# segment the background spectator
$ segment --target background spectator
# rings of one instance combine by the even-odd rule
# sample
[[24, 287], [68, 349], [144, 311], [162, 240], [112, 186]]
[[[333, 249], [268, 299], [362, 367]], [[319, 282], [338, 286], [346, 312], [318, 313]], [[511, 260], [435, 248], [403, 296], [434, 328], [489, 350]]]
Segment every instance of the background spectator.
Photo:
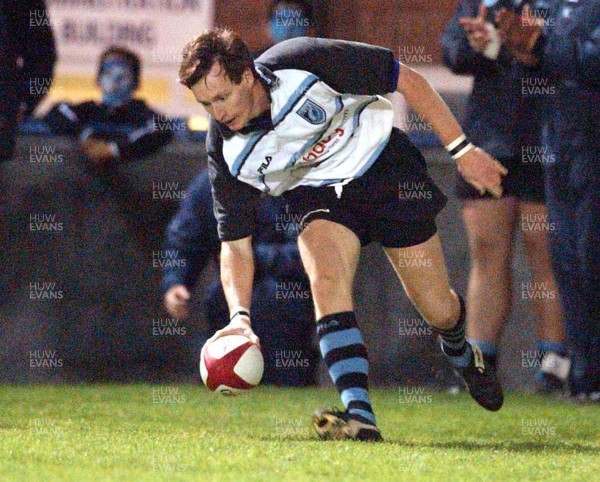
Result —
[[512, 55], [501, 43], [493, 22], [494, 13], [477, 0], [461, 0], [457, 12], [443, 34], [442, 43], [445, 63], [454, 73], [474, 76], [474, 86], [469, 100], [465, 130], [475, 143], [495, 156], [509, 171], [503, 182], [504, 196], [500, 199], [480, 194], [458, 175], [457, 180], [457, 195], [462, 201], [462, 211], [470, 246], [471, 266], [467, 296], [468, 337], [479, 345], [488, 361], [496, 366], [498, 346], [504, 327], [510, 316], [512, 303], [512, 259], [514, 231], [525, 226], [528, 219], [537, 220], [531, 229], [520, 229], [532, 274], [531, 304], [537, 320], [538, 352], [543, 358], [536, 379], [541, 390], [561, 389], [568, 373], [569, 363], [566, 352], [558, 291], [551, 269], [547, 238], [548, 230], [541, 224], [547, 217], [544, 195], [543, 166], [531, 153], [540, 152], [542, 119], [546, 99], [541, 95], [528, 100], [522, 93], [523, 79], [540, 78], [539, 69], [516, 64]]
[[255, 57], [259, 56], [265, 51], [273, 45], [282, 41], [302, 36], [310, 36], [314, 35], [314, 17], [312, 4], [304, 0], [273, 0], [269, 8], [267, 19], [268, 24], [267, 28], [268, 32], [268, 36], [271, 40], [270, 44], [259, 50], [254, 53]]
[[551, 162], [546, 164], [547, 181], [546, 186], [550, 222], [556, 226], [550, 237], [553, 262], [560, 289], [573, 364], [570, 381], [571, 396], [579, 400], [600, 401], [600, 280], [600, 160], [598, 154], [600, 87], [600, 3], [592, 0], [571, 1], [555, 0], [548, 16], [536, 9], [525, 8], [522, 17], [505, 10], [497, 14], [501, 35], [507, 45], [524, 63], [537, 64], [546, 72], [556, 78], [556, 91], [552, 98], [552, 108], [546, 132], [546, 142], [551, 152]]
[[137, 55], [122, 47], [110, 47], [102, 53], [99, 63], [97, 82], [102, 91], [102, 103], [90, 101], [79, 104], [60, 103], [52, 108], [45, 118], [46, 122], [56, 134], [67, 135], [77, 139], [80, 148], [95, 166], [103, 166], [120, 161], [126, 161], [140, 158], [153, 152], [170, 142], [173, 136], [167, 118], [150, 109], [143, 100], [134, 99], [134, 94], [140, 83], [141, 64]]

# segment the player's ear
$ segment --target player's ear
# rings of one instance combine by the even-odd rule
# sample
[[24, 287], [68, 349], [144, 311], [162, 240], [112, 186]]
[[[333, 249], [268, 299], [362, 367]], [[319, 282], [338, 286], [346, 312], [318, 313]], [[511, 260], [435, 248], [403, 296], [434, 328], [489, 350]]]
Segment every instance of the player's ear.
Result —
[[245, 83], [250, 84], [251, 84], [254, 78], [254, 76], [250, 68], [246, 68], [243, 73], [242, 75], [242, 79]]

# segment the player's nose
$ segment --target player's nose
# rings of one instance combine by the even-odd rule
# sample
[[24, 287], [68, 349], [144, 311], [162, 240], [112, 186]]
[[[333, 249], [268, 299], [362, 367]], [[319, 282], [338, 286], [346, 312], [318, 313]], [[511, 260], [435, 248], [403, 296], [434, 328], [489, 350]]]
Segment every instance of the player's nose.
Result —
[[217, 107], [213, 106], [213, 115], [215, 119], [219, 122], [221, 122], [226, 119], [226, 114], [225, 110], [221, 107]]

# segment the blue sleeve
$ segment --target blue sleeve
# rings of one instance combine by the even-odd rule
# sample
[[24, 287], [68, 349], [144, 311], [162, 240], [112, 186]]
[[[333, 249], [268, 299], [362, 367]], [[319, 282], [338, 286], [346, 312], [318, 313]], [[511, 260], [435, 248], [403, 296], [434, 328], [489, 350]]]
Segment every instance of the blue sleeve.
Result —
[[397, 90], [397, 86], [400, 73], [400, 62], [396, 59], [395, 58], [394, 63], [392, 82], [390, 88], [390, 92], [394, 92]]
[[574, 80], [596, 90], [600, 90], [600, 78], [598, 74], [600, 70], [600, 2], [591, 2], [574, 8], [571, 16], [563, 16], [561, 8], [554, 12], [555, 25], [549, 28], [539, 43], [543, 46], [542, 66], [553, 73], [565, 79]]
[[217, 224], [213, 214], [211, 191], [207, 171], [204, 171], [194, 179], [189, 187], [177, 213], [168, 225], [164, 249], [168, 254], [167, 261], [164, 265], [161, 287], [163, 293], [175, 285], [182, 284], [191, 289], [195, 286], [199, 273], [211, 258], [218, 255], [220, 247], [217, 231]]

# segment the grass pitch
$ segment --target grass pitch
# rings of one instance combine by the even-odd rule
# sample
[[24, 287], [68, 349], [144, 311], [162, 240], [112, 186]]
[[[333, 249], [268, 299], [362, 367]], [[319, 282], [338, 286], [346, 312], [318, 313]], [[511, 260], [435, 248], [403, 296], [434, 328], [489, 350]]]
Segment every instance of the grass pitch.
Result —
[[261, 386], [242, 396], [228, 398], [210, 393], [202, 386], [113, 385], [85, 385], [77, 386], [0, 386], [0, 481], [138, 481], [334, 481], [587, 481], [600, 480], [600, 407], [576, 404], [540, 396], [509, 395], [502, 410], [495, 414], [484, 411], [465, 394], [455, 395], [411, 389], [374, 390], [372, 396], [385, 442], [378, 444], [318, 441], [310, 426], [310, 415], [314, 409], [339, 403], [334, 389], [281, 389]]

